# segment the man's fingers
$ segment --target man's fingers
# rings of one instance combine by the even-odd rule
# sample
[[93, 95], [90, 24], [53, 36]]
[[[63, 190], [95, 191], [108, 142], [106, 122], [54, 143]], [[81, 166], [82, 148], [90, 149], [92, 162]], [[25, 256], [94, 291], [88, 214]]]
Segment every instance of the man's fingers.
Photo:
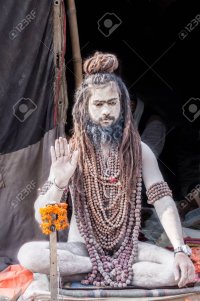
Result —
[[180, 280], [178, 284], [179, 287], [182, 287], [186, 284], [188, 276], [187, 265], [183, 264], [180, 265], [181, 272], [181, 276]]
[[60, 146], [59, 139], [56, 139], [55, 144], [55, 151], [56, 157], [60, 157]]
[[64, 156], [68, 156], [69, 154], [69, 146], [67, 142], [67, 139], [65, 138], [63, 139], [64, 149]]
[[51, 159], [53, 164], [56, 160], [56, 157], [55, 150], [53, 146], [51, 146], [50, 150], [51, 154]]
[[175, 273], [177, 276], [177, 268], [179, 268], [179, 279], [178, 286], [181, 287], [186, 286], [187, 282], [188, 283], [194, 282], [195, 278], [195, 270], [194, 266], [192, 262], [185, 254], [181, 253], [180, 253], [176, 255], [175, 262]]
[[62, 137], [59, 137], [60, 151], [60, 155], [63, 156], [64, 156], [65, 152], [64, 147], [64, 142]]
[[79, 151], [77, 150], [73, 152], [71, 160], [71, 165], [76, 166], [77, 164], [79, 153]]
[[192, 264], [189, 268], [188, 273], [188, 278], [189, 282], [194, 282], [195, 278], [195, 269], [193, 265]]
[[180, 276], [180, 271], [178, 265], [175, 265], [174, 269], [174, 273], [175, 281], [179, 281], [178, 280]]

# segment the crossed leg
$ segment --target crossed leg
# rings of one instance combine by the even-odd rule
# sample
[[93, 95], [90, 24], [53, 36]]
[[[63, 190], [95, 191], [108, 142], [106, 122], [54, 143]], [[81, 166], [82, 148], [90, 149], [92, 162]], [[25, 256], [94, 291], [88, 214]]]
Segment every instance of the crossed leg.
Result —
[[139, 242], [138, 247], [138, 258], [137, 263], [134, 264], [133, 267], [134, 276], [132, 284], [136, 286], [148, 288], [155, 288], [167, 286], [172, 286], [177, 285], [177, 281], [175, 281], [174, 272], [173, 274], [174, 268], [174, 257], [173, 253], [167, 250], [152, 244], [141, 242]]
[[[83, 279], [84, 274], [90, 272], [92, 268], [92, 264], [88, 255], [87, 250], [84, 243], [78, 242], [69, 242], [65, 243], [57, 243], [57, 255], [59, 270], [61, 276], [70, 276], [69, 279], [77, 280], [77, 275], [81, 274]], [[18, 253], [18, 259], [21, 265], [33, 272], [43, 273], [48, 275], [50, 270], [50, 257], [49, 242], [41, 241], [35, 241], [26, 243], [21, 247]], [[71, 277], [74, 275], [76, 277]]]
[[[157, 246], [141, 242], [138, 243], [138, 261], [133, 265], [134, 277], [132, 284], [136, 286], [150, 288], [176, 285], [173, 273], [173, 268], [174, 260], [173, 253]], [[65, 276], [65, 279], [73, 281], [80, 280], [88, 273], [92, 270], [92, 265], [86, 248], [84, 244], [80, 242], [69, 242], [65, 243], [58, 243], [57, 251], [58, 257], [58, 263], [61, 276]], [[49, 242], [30, 242], [23, 245], [20, 249], [18, 255], [18, 259], [21, 265], [34, 272], [49, 274], [50, 264], [49, 257], [50, 253], [49, 248]]]

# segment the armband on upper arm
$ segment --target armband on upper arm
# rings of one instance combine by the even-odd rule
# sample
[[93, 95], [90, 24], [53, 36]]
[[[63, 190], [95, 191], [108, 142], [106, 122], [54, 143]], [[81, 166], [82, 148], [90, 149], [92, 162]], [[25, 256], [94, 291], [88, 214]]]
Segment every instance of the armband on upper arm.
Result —
[[172, 192], [169, 187], [167, 183], [168, 182], [162, 181], [160, 182], [155, 183], [148, 188], [146, 192], [148, 199], [148, 204], [153, 204], [158, 200], [165, 196], [169, 196], [172, 197]]

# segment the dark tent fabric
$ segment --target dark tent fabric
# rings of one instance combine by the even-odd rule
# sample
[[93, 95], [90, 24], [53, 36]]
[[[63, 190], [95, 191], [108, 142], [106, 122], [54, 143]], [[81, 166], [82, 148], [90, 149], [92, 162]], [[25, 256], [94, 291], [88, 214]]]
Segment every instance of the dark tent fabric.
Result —
[[44, 136], [44, 133], [53, 127], [53, 88], [54, 72], [52, 42], [53, 42], [52, 27], [52, 6], [50, 0], [36, 1], [29, 0], [24, 2], [9, 0], [1, 3], [0, 30], [1, 28], [0, 43], [0, 102], [0, 126], [1, 130], [0, 135], [0, 153], [6, 153], [15, 151], [37, 142]]
[[0, 24], [0, 98], [0, 211], [0, 258], [10, 258], [15, 262], [17, 257], [17, 253], [21, 245], [27, 241], [45, 239], [34, 217], [34, 203], [38, 195], [38, 188], [42, 186], [49, 174], [50, 164], [50, 147], [58, 136], [64, 135], [64, 124], [55, 120], [55, 85], [56, 69], [54, 65], [54, 38], [53, 34], [54, 18], [54, 2], [47, 0], [40, 1], [26, 0], [22, 4], [20, 0], [8, 0], [5, 2], [1, 1]]

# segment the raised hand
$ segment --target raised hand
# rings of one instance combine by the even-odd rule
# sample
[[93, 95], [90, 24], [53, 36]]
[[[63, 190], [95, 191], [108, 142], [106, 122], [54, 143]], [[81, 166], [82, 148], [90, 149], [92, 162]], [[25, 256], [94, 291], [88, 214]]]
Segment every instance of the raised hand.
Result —
[[79, 153], [76, 149], [71, 155], [69, 143], [68, 145], [66, 138], [59, 137], [59, 139], [56, 139], [55, 143], [55, 147], [51, 146], [51, 151], [52, 167], [51, 165], [52, 170], [55, 180], [56, 184], [60, 187], [64, 187], [68, 184], [69, 180], [72, 176], [74, 173], [77, 166], [78, 157]]

